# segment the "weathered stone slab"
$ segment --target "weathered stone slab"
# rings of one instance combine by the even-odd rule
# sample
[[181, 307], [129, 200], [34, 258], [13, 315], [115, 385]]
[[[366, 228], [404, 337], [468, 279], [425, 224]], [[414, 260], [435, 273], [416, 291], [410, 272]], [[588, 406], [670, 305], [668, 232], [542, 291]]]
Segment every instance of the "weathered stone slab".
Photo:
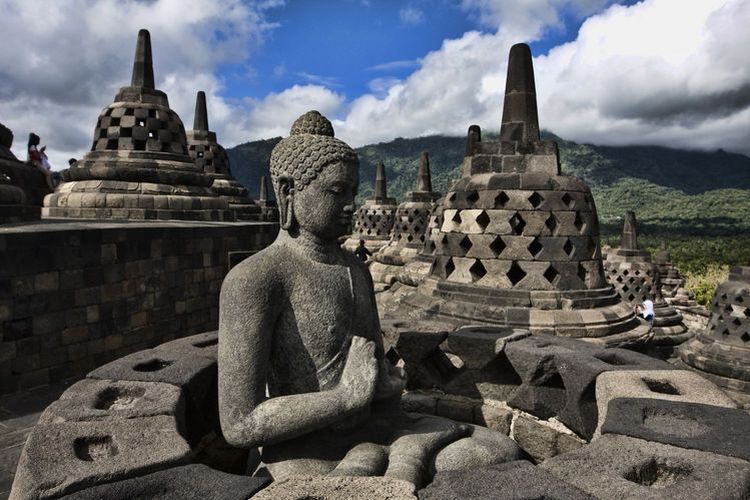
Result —
[[647, 398], [619, 398], [609, 401], [607, 416], [602, 429], [602, 434], [619, 434], [656, 442], [750, 460], [750, 415], [743, 410], [702, 404]]
[[275, 482], [254, 496], [253, 500], [294, 500], [305, 499], [328, 500], [349, 500], [355, 498], [399, 500], [412, 500], [417, 498], [414, 491], [414, 486], [410, 483], [402, 480], [380, 477], [325, 476], [294, 476]]
[[111, 419], [123, 419], [163, 415], [175, 417], [180, 430], [184, 425], [185, 402], [182, 392], [174, 385], [154, 382], [150, 383], [142, 382], [85, 379], [78, 382], [65, 391], [59, 399], [46, 408], [39, 421], [40, 424]]
[[550, 425], [546, 425], [530, 417], [519, 415], [513, 423], [513, 438], [526, 453], [536, 462], [540, 462], [563, 453], [583, 447], [586, 443], [577, 437], [559, 430]]
[[506, 344], [504, 352], [522, 380], [519, 388], [508, 401], [509, 405], [545, 419], [555, 416], [573, 430], [590, 440], [597, 426], [597, 409], [595, 397], [595, 382], [599, 374], [608, 371], [644, 369], [673, 370], [673, 366], [665, 362], [623, 349], [607, 349], [581, 341], [545, 335], [536, 335]]
[[218, 331], [211, 331], [170, 341], [155, 347], [154, 350], [161, 351], [167, 351], [176, 354], [190, 356], [201, 356], [216, 360], [218, 356]]
[[617, 398], [653, 398], [674, 401], [700, 403], [731, 408], [736, 407], [735, 403], [722, 391], [715, 385], [694, 372], [683, 370], [660, 371], [646, 370], [636, 370], [632, 371], [612, 371], [600, 374], [596, 381], [596, 401], [598, 409], [598, 422], [595, 436], [599, 436], [599, 431], [606, 418], [608, 406], [610, 401]]
[[67, 500], [129, 500], [134, 498], [156, 500], [200, 498], [202, 500], [247, 500], [271, 482], [270, 478], [244, 476], [224, 473], [202, 464], [191, 464], [184, 466], [176, 467], [133, 478], [97, 486], [62, 497]]
[[475, 440], [460, 440], [446, 447], [437, 457], [435, 461], [436, 470], [443, 471], [472, 468], [477, 462], [477, 457], [481, 457], [479, 463], [503, 463], [523, 458], [521, 449], [517, 443], [507, 436], [480, 426], [474, 426], [472, 430], [472, 436]]
[[418, 492], [419, 500], [482, 500], [490, 498], [500, 500], [580, 500], [593, 498], [588, 494], [562, 481], [548, 472], [526, 461], [521, 460], [508, 463], [456, 471], [439, 472], [431, 484]]
[[584, 448], [547, 460], [540, 466], [556, 476], [598, 498], [675, 499], [699, 498], [710, 499], [743, 499], [750, 493], [750, 463], [739, 459], [627, 437], [609, 434], [602, 437]]
[[72, 492], [95, 485], [135, 476], [169, 466], [184, 463], [190, 455], [190, 447], [178, 431], [174, 418], [167, 416], [158, 416], [133, 419], [124, 419], [90, 422], [72, 422], [38, 425], [30, 435], [21, 455], [15, 477], [11, 498], [49, 498]]

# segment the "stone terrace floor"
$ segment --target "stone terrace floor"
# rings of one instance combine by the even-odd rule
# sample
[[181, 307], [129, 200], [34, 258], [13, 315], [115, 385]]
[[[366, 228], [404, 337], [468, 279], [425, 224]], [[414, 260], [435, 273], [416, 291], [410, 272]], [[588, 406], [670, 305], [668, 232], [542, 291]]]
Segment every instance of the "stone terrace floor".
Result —
[[36, 388], [7, 395], [0, 396], [0, 500], [4, 500], [8, 498], [17, 464], [21, 451], [28, 435], [37, 422], [43, 410], [60, 396], [75, 380], [70, 380]]

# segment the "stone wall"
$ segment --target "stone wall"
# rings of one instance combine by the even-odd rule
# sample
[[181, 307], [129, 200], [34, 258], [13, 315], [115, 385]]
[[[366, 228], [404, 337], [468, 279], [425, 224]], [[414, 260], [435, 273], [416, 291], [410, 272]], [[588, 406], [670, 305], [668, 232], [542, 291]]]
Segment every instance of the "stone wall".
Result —
[[96, 367], [126, 354], [154, 346], [168, 340], [217, 328], [219, 290], [224, 276], [232, 265], [269, 244], [275, 237], [277, 225], [269, 223], [135, 222], [65, 222], [48, 220], [37, 224], [0, 228], [0, 331], [0, 395], [86, 373]]

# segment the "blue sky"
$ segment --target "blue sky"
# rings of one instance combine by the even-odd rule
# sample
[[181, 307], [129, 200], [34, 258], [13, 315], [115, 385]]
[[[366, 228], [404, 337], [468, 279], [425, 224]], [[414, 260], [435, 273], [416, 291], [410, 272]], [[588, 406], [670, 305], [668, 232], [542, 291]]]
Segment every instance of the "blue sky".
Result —
[[[136, 34], [142, 27], [151, 31], [157, 87], [168, 94], [171, 105], [189, 129], [197, 90], [207, 93], [210, 125], [226, 147], [253, 140], [286, 135], [296, 116], [316, 108], [333, 121], [337, 136], [354, 146], [433, 134], [463, 135], [474, 122], [486, 130], [499, 129], [508, 50], [514, 42], [529, 42], [533, 51], [541, 126], [565, 139], [604, 145], [648, 144], [682, 148], [750, 153], [747, 131], [750, 127], [750, 2], [746, 0], [384, 0], [0, 0], [0, 30], [5, 34], [0, 49], [0, 121], [16, 133], [15, 153], [24, 157], [24, 139], [31, 130], [42, 136], [54, 165], [63, 167], [68, 157], [81, 157], [91, 147], [93, 127], [102, 108], [111, 103], [118, 88], [129, 83]], [[39, 12], [45, 12], [45, 23], [38, 23]]]

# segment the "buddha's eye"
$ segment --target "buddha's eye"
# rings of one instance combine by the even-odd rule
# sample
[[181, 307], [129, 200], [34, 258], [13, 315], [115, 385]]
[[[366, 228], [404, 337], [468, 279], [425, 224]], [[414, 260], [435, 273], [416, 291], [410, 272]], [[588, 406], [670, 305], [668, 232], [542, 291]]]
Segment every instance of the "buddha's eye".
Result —
[[327, 192], [331, 193], [335, 195], [339, 195], [343, 194], [344, 190], [342, 188], [336, 187], [331, 187], [327, 189]]

